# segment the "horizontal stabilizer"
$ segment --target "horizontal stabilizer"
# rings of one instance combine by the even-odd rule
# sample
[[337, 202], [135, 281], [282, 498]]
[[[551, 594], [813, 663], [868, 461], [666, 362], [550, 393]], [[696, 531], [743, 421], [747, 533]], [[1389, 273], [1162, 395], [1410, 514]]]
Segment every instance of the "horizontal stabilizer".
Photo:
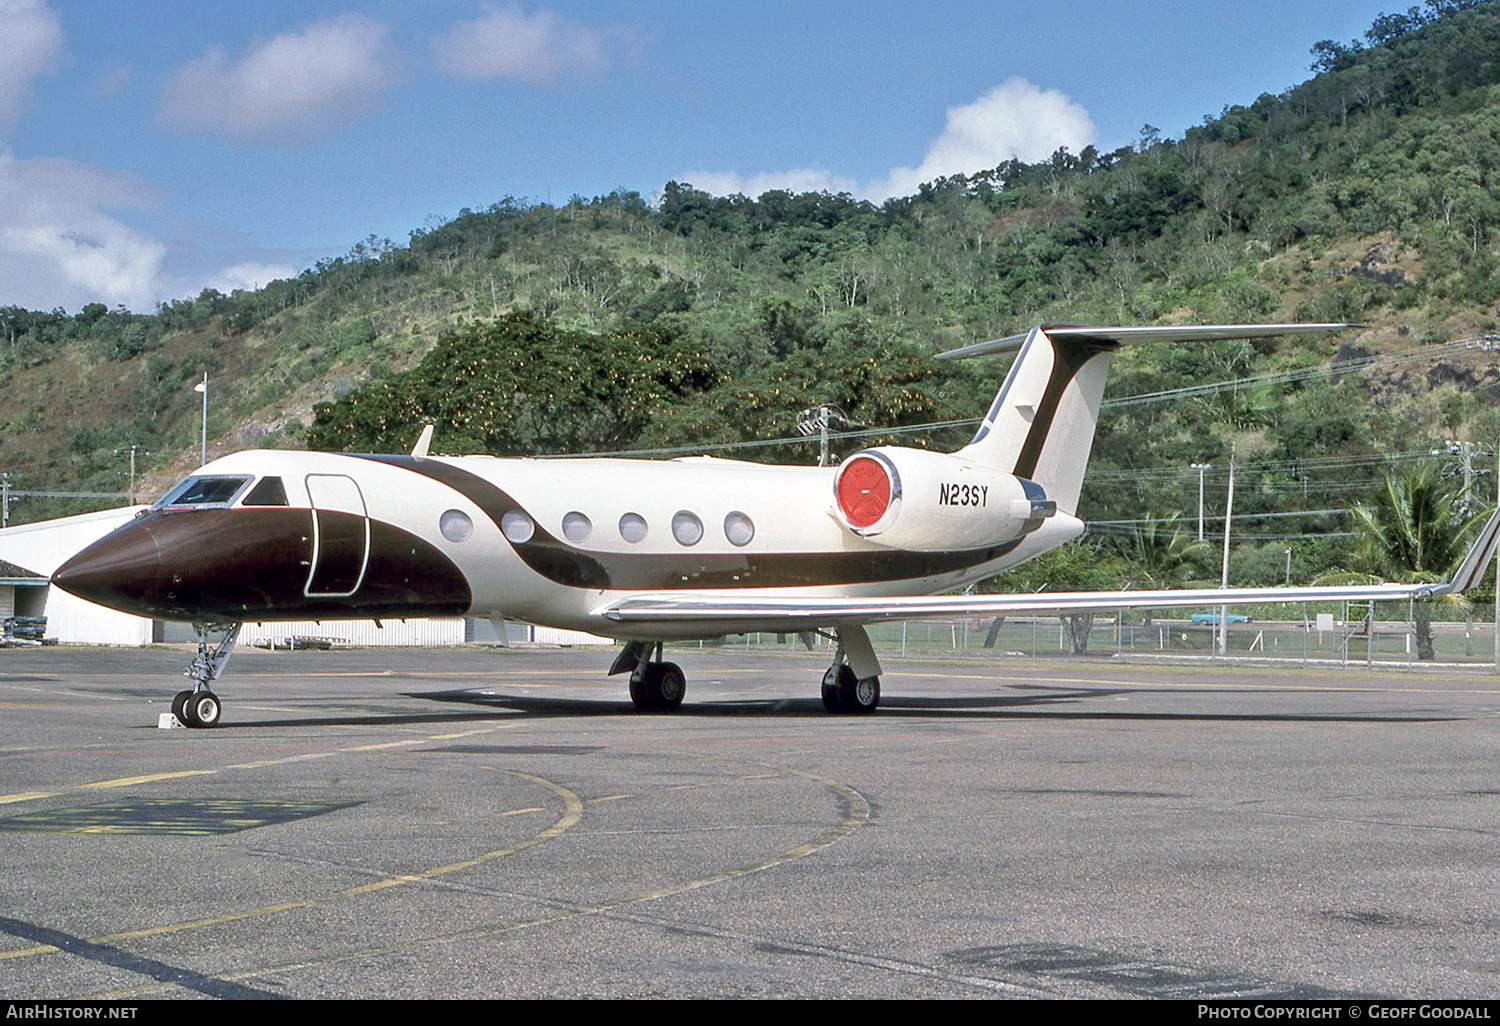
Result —
[[[1154, 342], [1188, 342], [1323, 334], [1360, 325], [1344, 323], [1307, 323], [1303, 324], [1269, 324], [1099, 327], [1059, 324], [1040, 325], [1042, 331], [1051, 338], [1130, 344]], [[974, 344], [937, 354], [936, 359], [957, 359], [1008, 354], [1019, 350], [1028, 337], [1029, 333]]]

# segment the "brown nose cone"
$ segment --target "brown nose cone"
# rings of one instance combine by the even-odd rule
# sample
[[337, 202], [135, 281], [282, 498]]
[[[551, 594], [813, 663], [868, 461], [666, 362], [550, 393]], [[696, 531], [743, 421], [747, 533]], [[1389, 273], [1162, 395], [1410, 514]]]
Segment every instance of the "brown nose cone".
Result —
[[155, 597], [161, 593], [168, 582], [155, 535], [141, 519], [125, 525], [77, 553], [54, 572], [51, 583], [83, 599], [113, 608], [142, 615], [152, 615]]

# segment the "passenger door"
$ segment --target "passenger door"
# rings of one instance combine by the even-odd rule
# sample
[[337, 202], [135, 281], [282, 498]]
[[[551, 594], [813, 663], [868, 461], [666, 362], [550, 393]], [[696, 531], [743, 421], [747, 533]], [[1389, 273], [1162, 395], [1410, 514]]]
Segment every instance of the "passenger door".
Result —
[[313, 548], [312, 563], [304, 594], [308, 597], [348, 597], [355, 593], [362, 582], [368, 561], [370, 530], [366, 507], [357, 483], [347, 475], [311, 474], [305, 478], [313, 510]]

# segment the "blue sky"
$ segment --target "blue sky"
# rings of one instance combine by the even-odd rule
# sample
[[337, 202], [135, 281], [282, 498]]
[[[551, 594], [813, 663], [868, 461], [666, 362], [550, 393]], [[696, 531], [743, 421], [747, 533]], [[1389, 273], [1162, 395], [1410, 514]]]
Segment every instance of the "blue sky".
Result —
[[370, 235], [404, 242], [413, 228], [509, 197], [555, 203], [623, 188], [651, 196], [673, 178], [718, 192], [829, 188], [875, 199], [911, 192], [918, 181], [1091, 143], [1106, 151], [1136, 141], [1145, 123], [1174, 138], [1203, 116], [1305, 80], [1313, 42], [1357, 38], [1379, 13], [1404, 6], [1368, 0], [1209, 0], [895, 3], [779, 2], [713, 5], [666, 0], [559, 0], [545, 5], [467, 0], [261, 0], [257, 3], [67, 0], [0, 0], [0, 305], [74, 309], [91, 300], [143, 310], [212, 285], [226, 291], [297, 271]]

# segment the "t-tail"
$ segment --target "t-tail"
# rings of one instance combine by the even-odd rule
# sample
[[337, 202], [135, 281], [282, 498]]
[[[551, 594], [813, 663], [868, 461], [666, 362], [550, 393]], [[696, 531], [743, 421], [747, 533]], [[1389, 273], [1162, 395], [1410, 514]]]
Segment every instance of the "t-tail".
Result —
[[1328, 333], [1351, 325], [1322, 323], [1159, 327], [1095, 327], [1061, 324], [1040, 324], [1025, 334], [982, 343], [939, 354], [944, 359], [1019, 353], [972, 441], [954, 455], [1035, 483], [1061, 511], [1076, 515], [1111, 360], [1119, 346], [1141, 342], [1225, 340]]
[[1111, 360], [1120, 345], [1159, 341], [1197, 341], [1327, 333], [1349, 324], [1289, 324], [1168, 327], [1092, 327], [1044, 323], [1024, 335], [987, 342], [940, 354], [940, 359], [1018, 353], [994, 401], [971, 442], [953, 454], [885, 445], [855, 453], [843, 462], [834, 480], [834, 515], [849, 531], [883, 545], [914, 550], [991, 550], [983, 568], [1014, 552], [1019, 559], [1031, 558], [1084, 532], [1078, 505]]

